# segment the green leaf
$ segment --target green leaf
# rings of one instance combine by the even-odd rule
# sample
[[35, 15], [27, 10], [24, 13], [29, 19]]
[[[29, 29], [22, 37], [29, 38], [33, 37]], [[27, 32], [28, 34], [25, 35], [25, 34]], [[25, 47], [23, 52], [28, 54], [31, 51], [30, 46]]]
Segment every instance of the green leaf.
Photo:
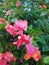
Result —
[[38, 47], [38, 45], [36, 41], [34, 39], [33, 41], [33, 45]]
[[43, 60], [42, 60], [38, 62], [36, 62], [36, 65], [45, 65], [45, 62], [44, 64]]
[[47, 15], [47, 12], [42, 12], [40, 15], [40, 17]]
[[37, 42], [41, 42], [41, 44], [46, 44], [46, 40], [45, 42], [44, 38], [40, 38], [39, 36], [35, 36], [35, 38]]
[[0, 24], [0, 29], [4, 30], [5, 28], [5, 24], [3, 23], [4, 24]]
[[48, 51], [49, 53], [49, 46], [47, 45], [43, 45], [42, 50], [43, 52], [47, 52]]
[[46, 64], [49, 64], [49, 56], [47, 56], [43, 58], [43, 62]]
[[17, 18], [13, 18], [12, 17], [11, 22], [15, 23], [16, 19]]

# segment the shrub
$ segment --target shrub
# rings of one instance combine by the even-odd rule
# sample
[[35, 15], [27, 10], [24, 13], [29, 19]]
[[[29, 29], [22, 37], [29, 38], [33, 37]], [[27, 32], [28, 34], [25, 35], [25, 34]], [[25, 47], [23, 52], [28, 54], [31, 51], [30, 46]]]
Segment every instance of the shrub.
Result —
[[20, 1], [16, 0], [4, 0], [0, 2], [0, 65], [10, 65], [8, 64], [13, 65], [46, 65], [44, 64], [49, 65], [49, 0], [18, 0]]

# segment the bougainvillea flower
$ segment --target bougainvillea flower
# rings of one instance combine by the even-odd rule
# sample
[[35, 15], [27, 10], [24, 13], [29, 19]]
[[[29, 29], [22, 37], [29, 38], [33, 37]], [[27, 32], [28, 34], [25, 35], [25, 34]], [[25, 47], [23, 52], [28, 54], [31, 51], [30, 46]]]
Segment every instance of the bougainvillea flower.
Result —
[[10, 52], [8, 50], [4, 55], [4, 60], [5, 58], [8, 62], [15, 61], [16, 61], [16, 57]]
[[0, 18], [0, 24], [3, 24], [4, 18]]
[[3, 59], [5, 60], [0, 60], [0, 65], [11, 65], [6, 61], [8, 60]]
[[32, 44], [33, 37], [28, 36], [30, 35], [25, 35], [24, 33], [23, 37], [24, 35], [24, 42], [27, 44]]
[[29, 35], [24, 35], [24, 34], [20, 36], [18, 36], [18, 40], [16, 42], [12, 43], [17, 46], [18, 50], [19, 48], [23, 43], [30, 44], [32, 43], [32, 37], [31, 39]]
[[6, 12], [6, 16], [11, 14], [11, 10], [9, 10]]
[[10, 65], [10, 63], [11, 61], [16, 62], [16, 58], [11, 52], [7, 51], [4, 53], [0, 53], [0, 65]]
[[16, 2], [16, 7], [20, 7], [21, 6], [21, 2], [19, 1]]
[[6, 27], [5, 28], [8, 33], [10, 33], [10, 35], [12, 35], [14, 37], [18, 35], [22, 35], [23, 33], [23, 31], [21, 30], [17, 30], [14, 28], [15, 27], [9, 24], [11, 23], [7, 22], [6, 23]]
[[14, 37], [18, 35], [22, 35], [23, 34], [23, 30], [26, 31], [27, 29], [27, 25], [28, 27], [27, 22], [26, 20], [18, 20], [20, 21], [16, 21], [14, 25], [15, 26], [10, 25], [10, 23], [8, 22], [6, 22], [6, 27], [5, 28], [8, 33], [10, 33], [10, 35], [12, 35]]
[[27, 51], [25, 57], [24, 55], [25, 60], [27, 60], [31, 58], [32, 58], [36, 61], [39, 61], [37, 60], [41, 59], [41, 54], [38, 48], [37, 48], [31, 44], [26, 44], [26, 49]]
[[7, 23], [5, 28], [8, 33], [10, 33], [10, 36], [11, 34], [14, 38], [17, 34], [17, 33], [15, 29], [14, 30], [13, 26], [8, 23]]
[[22, 45], [23, 41], [23, 38], [20, 37], [22, 36], [19, 36], [17, 41], [13, 43], [13, 44], [17, 46], [17, 49], [20, 49], [18, 48]]
[[17, 30], [22, 30], [26, 31], [28, 27], [28, 22], [25, 20], [17, 20], [14, 25], [14, 28]]
[[2, 53], [0, 53], [0, 65], [7, 65], [7, 60], [4, 59], [4, 54]]

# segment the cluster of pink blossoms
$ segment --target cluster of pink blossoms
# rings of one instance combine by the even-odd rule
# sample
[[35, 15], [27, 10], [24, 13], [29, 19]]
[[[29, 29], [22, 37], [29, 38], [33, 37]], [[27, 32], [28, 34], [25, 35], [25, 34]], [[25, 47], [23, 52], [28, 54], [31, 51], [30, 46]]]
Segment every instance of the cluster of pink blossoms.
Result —
[[[8, 33], [13, 36], [13, 37], [18, 36], [18, 40], [12, 43], [12, 44], [17, 46], [17, 50], [18, 49], [22, 46], [20, 45], [25, 45], [26, 51], [26, 55], [25, 53], [24, 59], [27, 60], [31, 58], [32, 58], [36, 61], [40, 60], [41, 58], [41, 54], [38, 48], [33, 45], [32, 44], [32, 37], [30, 37], [30, 36], [23, 33], [23, 31], [27, 31], [28, 27], [28, 21], [24, 20], [18, 20], [13, 24], [15, 25], [12, 25], [8, 22], [6, 22], [6, 27], [5, 28]], [[0, 53], [0, 65], [10, 65], [11, 60], [12, 61], [15, 62], [16, 60], [16, 58], [11, 52], [7, 51], [4, 53]], [[21, 2], [19, 1], [17, 1], [16, 6], [16, 7], [20, 7], [21, 6]], [[6, 16], [10, 15], [11, 14], [11, 10], [9, 10], [6, 12]], [[4, 18], [0, 18], [0, 24], [2, 24], [4, 20]], [[22, 62], [22, 60], [19, 61]]]
[[[37, 61], [40, 59], [41, 59], [41, 55], [39, 50], [34, 46], [32, 44], [32, 37], [30, 37], [30, 36], [23, 33], [23, 31], [26, 31], [28, 27], [28, 22], [25, 20], [17, 20], [12, 27], [12, 24], [11, 26], [9, 22], [6, 22], [6, 27], [5, 28], [8, 33], [10, 33], [10, 35], [12, 35], [14, 37], [18, 35], [18, 40], [12, 43], [17, 46], [18, 50], [19, 49], [21, 45], [25, 44], [26, 49], [27, 51], [26, 50], [26, 55], [24, 56], [25, 60], [27, 60], [31, 58], [35, 58], [33, 59]], [[0, 18], [0, 24], [2, 24], [4, 20], [3, 18]], [[7, 62], [5, 60], [1, 60], [1, 62], [0, 63], [5, 61], [5, 63]], [[5, 53], [5, 55], [6, 55], [6, 54]], [[3, 64], [2, 63], [2, 65], [3, 65]], [[7, 65], [8, 64], [6, 64], [6, 65]]]
[[30, 36], [23, 33], [23, 31], [26, 31], [28, 27], [28, 21], [24, 20], [17, 20], [12, 27], [12, 24], [11, 26], [9, 22], [8, 21], [5, 28], [8, 33], [10, 33], [10, 35], [12, 35], [14, 37], [18, 35], [18, 40], [12, 43], [13, 44], [17, 46], [17, 50], [18, 49], [22, 46], [20, 45], [24, 45], [25, 44], [26, 49], [26, 53], [24, 57], [25, 60], [27, 60], [31, 58], [35, 58], [33, 59], [37, 61], [40, 59], [41, 59], [41, 54], [39, 50], [39, 49], [32, 45], [32, 37], [30, 37]]
[[11, 60], [12, 61], [15, 62], [16, 61], [16, 57], [10, 52], [8, 51], [4, 53], [0, 53], [0, 65], [10, 65]]
[[[9, 24], [11, 23], [7, 22], [6, 23], [6, 27], [5, 27], [7, 32], [9, 32], [11, 36], [12, 35], [14, 37], [18, 35], [22, 35], [23, 34], [23, 30], [25, 30], [26, 32], [27, 28], [27, 21], [25, 20], [19, 20], [18, 22], [17, 20], [13, 26]], [[23, 24], [23, 25], [22, 26], [22, 24]]]

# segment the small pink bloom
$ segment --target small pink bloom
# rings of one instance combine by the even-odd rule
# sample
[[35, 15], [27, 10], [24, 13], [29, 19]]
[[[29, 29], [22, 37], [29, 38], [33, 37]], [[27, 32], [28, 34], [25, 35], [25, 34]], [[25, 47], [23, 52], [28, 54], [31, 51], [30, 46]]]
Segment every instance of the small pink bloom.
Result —
[[9, 25], [11, 24], [7, 22], [6, 24], [7, 24], [5, 28], [8, 33], [10, 33], [10, 36], [11, 34], [14, 38], [17, 34], [17, 33], [15, 29], [14, 29], [12, 25]]
[[8, 62], [15, 61], [16, 61], [16, 57], [14, 57], [14, 56], [11, 52], [7, 51], [8, 52], [4, 53], [4, 60], [5, 58]]
[[24, 55], [25, 60], [27, 60], [31, 58], [34, 58], [35, 61], [37, 61], [41, 59], [41, 54], [38, 48], [37, 48], [31, 44], [26, 44], [26, 49], [27, 51], [25, 57]]
[[0, 18], [0, 24], [2, 24], [4, 20], [4, 18]]
[[26, 31], [28, 27], [28, 22], [25, 20], [18, 20], [20, 21], [16, 21], [14, 25], [15, 26], [10, 25], [10, 23], [8, 22], [6, 22], [6, 27], [5, 28], [8, 33], [10, 33], [10, 35], [12, 35], [14, 37], [18, 35], [23, 35], [23, 31]]
[[31, 44], [26, 44], [25, 47], [26, 45], [26, 49], [28, 53], [33, 53], [37, 51], [39, 49], [37, 48]]
[[14, 28], [17, 30], [22, 30], [26, 31], [28, 27], [28, 22], [25, 20], [17, 20], [14, 25]]
[[25, 43], [28, 44], [32, 44], [32, 42], [33, 38], [28, 35], [24, 35]]
[[11, 52], [7, 51], [4, 53], [0, 53], [0, 65], [10, 65], [10, 62], [13, 61], [15, 62], [16, 60], [16, 58]]
[[21, 6], [21, 2], [19, 1], [17, 1], [16, 6], [19, 7]]
[[18, 40], [16, 42], [12, 43], [17, 46], [18, 50], [23, 43], [27, 44], [31, 44], [32, 42], [32, 37], [31, 39], [29, 35], [24, 35], [24, 34], [20, 36], [18, 36]]
[[6, 16], [11, 14], [11, 10], [9, 10], [6, 12]]
[[13, 44], [17, 46], [17, 48], [18, 50], [20, 46], [21, 46], [23, 42], [23, 40], [19, 39], [17, 41], [13, 43]]
[[10, 35], [12, 35], [14, 37], [18, 35], [22, 35], [23, 33], [23, 31], [21, 30], [16, 30], [14, 26], [10, 25], [10, 23], [8, 22], [6, 22], [6, 27], [5, 28], [8, 33], [10, 33]]
[[0, 60], [0, 65], [10, 65], [8, 64], [7, 64], [7, 60], [3, 59], [5, 60]]

